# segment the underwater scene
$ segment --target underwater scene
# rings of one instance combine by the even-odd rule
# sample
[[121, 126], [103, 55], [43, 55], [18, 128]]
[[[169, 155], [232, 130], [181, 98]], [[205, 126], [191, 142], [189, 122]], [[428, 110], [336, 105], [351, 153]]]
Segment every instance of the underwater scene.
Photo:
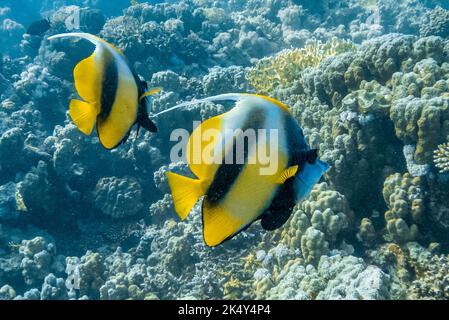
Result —
[[131, 1], [125, 0], [0, 0], [0, 300], [449, 300], [449, 0], [233, 0]]

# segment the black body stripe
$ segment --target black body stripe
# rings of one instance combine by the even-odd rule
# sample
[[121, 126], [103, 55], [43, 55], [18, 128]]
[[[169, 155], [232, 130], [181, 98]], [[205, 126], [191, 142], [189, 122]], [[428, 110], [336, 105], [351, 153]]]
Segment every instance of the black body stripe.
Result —
[[99, 116], [100, 120], [105, 120], [110, 114], [115, 101], [118, 89], [119, 77], [117, 65], [115, 60], [112, 54], [106, 51], [105, 55], [104, 70], [104, 75], [102, 81], [101, 106], [101, 112]]
[[[296, 191], [294, 187], [294, 180], [293, 178], [286, 181], [278, 191], [273, 200], [270, 206], [261, 217], [261, 225], [265, 230], [272, 231], [282, 227], [289, 219], [296, 204]], [[286, 135], [289, 158], [288, 168], [295, 165], [300, 165], [300, 172], [303, 168], [305, 163], [297, 163], [301, 153], [306, 151], [310, 148], [305, 140], [303, 132], [296, 120], [289, 115], [285, 114], [283, 120], [286, 131]]]
[[[225, 198], [237, 180], [246, 164], [248, 161], [248, 151], [251, 146], [248, 145], [247, 139], [245, 139], [244, 150], [244, 164], [237, 164], [236, 143], [236, 137], [234, 137], [233, 146], [233, 164], [225, 164], [226, 155], [224, 155], [223, 161], [216, 173], [212, 183], [206, 193], [207, 200], [210, 205], [217, 205]], [[266, 117], [264, 110], [257, 108], [247, 114], [247, 118], [241, 129], [244, 132], [249, 129], [257, 130], [259, 129], [263, 129], [265, 125]]]
[[284, 114], [283, 122], [286, 132], [287, 147], [289, 156], [289, 163], [288, 167], [298, 165], [297, 160], [298, 154], [305, 151], [309, 150], [309, 146], [305, 140], [303, 132], [296, 120], [288, 114]]

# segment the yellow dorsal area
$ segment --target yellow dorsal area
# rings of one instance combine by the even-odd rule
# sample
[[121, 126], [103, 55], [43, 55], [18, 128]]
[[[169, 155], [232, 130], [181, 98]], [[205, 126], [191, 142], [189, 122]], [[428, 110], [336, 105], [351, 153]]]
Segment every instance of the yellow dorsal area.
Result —
[[110, 113], [106, 119], [98, 120], [97, 127], [98, 134], [101, 144], [107, 149], [112, 149], [118, 146], [123, 140], [137, 120], [138, 108], [138, 89], [134, 78], [128, 77], [125, 75], [119, 73], [118, 82], [118, 87], [113, 105]]
[[[83, 60], [75, 67], [74, 72], [74, 76], [75, 86], [79, 96], [87, 102], [92, 103], [99, 103], [101, 100], [102, 85], [102, 81], [104, 74], [104, 70], [101, 59], [97, 59], [95, 51], [91, 56]], [[98, 113], [101, 111], [97, 109]]]
[[262, 166], [259, 162], [245, 165], [240, 175], [224, 199], [218, 205], [211, 205], [206, 197], [203, 206], [203, 217], [204, 239], [209, 246], [217, 246], [227, 239], [231, 237], [256, 220], [267, 208], [275, 196], [279, 186], [277, 182], [279, 177], [284, 170], [287, 164], [287, 157], [280, 152], [278, 167], [276, 173], [272, 175], [261, 175], [260, 170]]
[[[206, 180], [208, 181], [212, 179], [219, 165], [214, 164], [214, 151], [220, 141], [218, 139], [214, 139], [215, 134], [222, 133], [222, 125], [223, 115], [220, 115], [207, 120], [201, 124], [195, 129], [190, 137], [187, 147], [187, 152], [186, 159], [191, 171], [200, 179]], [[206, 138], [211, 139], [206, 141]]]
[[274, 104], [283, 110], [290, 113], [290, 111], [288, 107], [286, 105], [279, 101], [273, 98], [266, 96], [257, 94], [253, 94], [253, 96], [259, 97], [270, 102]]
[[124, 58], [125, 57], [122, 51], [119, 49], [114, 45], [94, 35], [91, 35], [96, 38], [97, 38], [97, 40], [106, 45], [110, 47], [118, 53]]

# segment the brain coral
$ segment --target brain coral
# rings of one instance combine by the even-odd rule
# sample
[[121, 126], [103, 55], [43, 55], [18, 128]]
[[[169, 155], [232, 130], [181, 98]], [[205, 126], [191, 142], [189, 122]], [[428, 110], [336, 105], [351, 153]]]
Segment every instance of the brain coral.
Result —
[[121, 218], [129, 216], [133, 216], [140, 213], [142, 209], [142, 190], [140, 184], [135, 178], [131, 177], [121, 178], [112, 177], [108, 178], [101, 178], [98, 182], [93, 195], [95, 200], [94, 201], [96, 208], [100, 210], [104, 214], [113, 218]]
[[449, 37], [449, 10], [446, 10], [438, 6], [427, 14], [427, 16], [422, 22], [420, 26], [420, 34], [423, 36], [440, 36], [444, 38]]

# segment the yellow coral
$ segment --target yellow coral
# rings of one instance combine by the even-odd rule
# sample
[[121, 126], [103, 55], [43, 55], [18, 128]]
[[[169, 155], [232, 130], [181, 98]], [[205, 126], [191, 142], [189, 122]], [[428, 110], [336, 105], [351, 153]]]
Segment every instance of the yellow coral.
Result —
[[178, 223], [175, 220], [171, 219], [166, 222], [166, 226], [167, 230], [172, 230], [176, 227]]
[[255, 254], [251, 253], [249, 255], [243, 258], [242, 259], [244, 263], [244, 270], [249, 270], [254, 266], [256, 262], [256, 258]]
[[20, 190], [16, 190], [15, 195], [16, 203], [16, 207], [17, 211], [22, 212], [27, 212], [28, 210], [28, 208], [27, 208], [22, 195], [19, 191]]
[[226, 300], [235, 300], [239, 298], [239, 292], [240, 294], [243, 287], [243, 283], [238, 279], [233, 276], [231, 276], [231, 277], [224, 285], [223, 290], [224, 296]]
[[296, 49], [289, 49], [281, 51], [280, 53], [273, 57], [263, 59], [258, 62], [255, 67], [251, 68], [247, 74], [247, 78], [250, 84], [256, 89], [258, 93], [267, 94], [272, 93], [273, 90], [280, 86], [285, 86], [300, 78], [301, 72], [308, 67], [317, 67], [324, 59], [355, 48], [354, 44], [350, 41], [333, 38], [332, 40], [325, 43], [315, 40], [311, 40], [304, 48]]

